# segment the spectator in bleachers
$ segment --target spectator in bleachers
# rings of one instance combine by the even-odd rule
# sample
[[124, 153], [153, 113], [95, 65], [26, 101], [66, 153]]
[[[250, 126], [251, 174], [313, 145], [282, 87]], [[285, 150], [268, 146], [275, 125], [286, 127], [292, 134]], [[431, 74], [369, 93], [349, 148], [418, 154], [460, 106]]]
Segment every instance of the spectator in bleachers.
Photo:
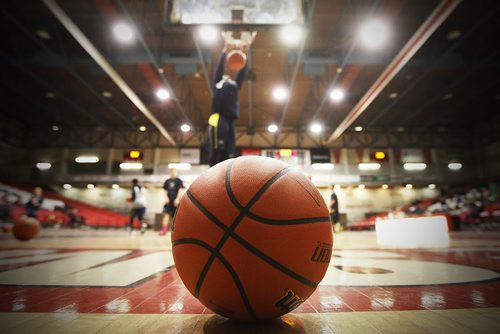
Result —
[[37, 187], [35, 189], [34, 187], [33, 195], [30, 199], [25, 205], [26, 209], [26, 214], [28, 217], [32, 217], [36, 218], [36, 215], [38, 211], [41, 207], [44, 200], [42, 189], [43, 188]]

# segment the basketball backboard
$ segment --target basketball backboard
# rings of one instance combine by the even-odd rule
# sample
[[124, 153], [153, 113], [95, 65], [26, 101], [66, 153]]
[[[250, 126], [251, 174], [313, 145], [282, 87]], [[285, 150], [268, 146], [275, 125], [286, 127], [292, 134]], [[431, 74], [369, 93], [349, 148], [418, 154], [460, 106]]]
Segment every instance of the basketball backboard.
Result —
[[206, 24], [214, 24], [229, 27], [233, 30], [240, 30], [245, 29], [251, 26], [251, 30], [258, 30], [259, 27], [267, 27], [271, 25], [300, 24], [304, 22], [304, 0], [275, 0], [271, 1], [267, 0], [169, 0], [167, 4], [164, 23], [168, 26], [199, 25]]

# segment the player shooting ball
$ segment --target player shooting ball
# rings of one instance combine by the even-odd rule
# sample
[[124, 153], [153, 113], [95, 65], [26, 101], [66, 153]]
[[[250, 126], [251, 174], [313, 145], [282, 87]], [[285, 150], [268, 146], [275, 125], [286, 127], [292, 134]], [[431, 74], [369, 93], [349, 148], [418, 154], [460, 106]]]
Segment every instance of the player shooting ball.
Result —
[[[246, 57], [245, 53], [250, 45], [254, 40], [256, 36], [256, 32], [241, 32], [240, 39], [235, 39], [232, 32], [223, 32], [222, 35], [225, 42], [216, 70], [213, 83], [213, 98], [211, 108], [211, 114], [208, 122], [209, 126], [208, 132], [210, 156], [210, 167], [222, 161], [235, 156], [235, 129], [234, 122], [240, 117], [239, 102], [239, 91], [243, 83], [246, 69]], [[230, 70], [237, 71], [235, 80], [232, 80], [230, 76], [224, 73], [226, 62]]]

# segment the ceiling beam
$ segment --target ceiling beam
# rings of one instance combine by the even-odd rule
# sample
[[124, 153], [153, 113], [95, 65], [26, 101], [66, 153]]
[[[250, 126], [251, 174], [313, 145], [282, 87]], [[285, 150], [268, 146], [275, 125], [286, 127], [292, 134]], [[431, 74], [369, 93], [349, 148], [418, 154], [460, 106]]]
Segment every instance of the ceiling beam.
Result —
[[109, 63], [70, 18], [54, 0], [42, 0], [47, 7], [68, 31], [78, 42], [84, 49], [109, 76], [122, 91], [131, 101], [151, 122], [168, 141], [174, 145], [176, 144], [174, 140], [163, 126], [152, 113], [131, 88]]
[[458, 5], [462, 0], [442, 0], [440, 3], [400, 51], [384, 71], [346, 117], [334, 131], [330, 136], [327, 141], [329, 143], [340, 137], [344, 132], [368, 107], [393, 78], [395, 77], [404, 66], [445, 20]]

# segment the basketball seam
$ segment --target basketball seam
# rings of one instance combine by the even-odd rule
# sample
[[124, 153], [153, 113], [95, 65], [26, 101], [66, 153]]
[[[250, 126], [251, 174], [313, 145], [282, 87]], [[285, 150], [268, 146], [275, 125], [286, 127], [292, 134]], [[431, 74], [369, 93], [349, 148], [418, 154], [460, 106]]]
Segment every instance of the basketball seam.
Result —
[[[236, 285], [244, 304], [247, 311], [254, 319], [259, 320], [252, 308], [241, 281], [238, 275], [227, 259], [221, 254], [217, 252], [216, 256], [232, 277], [232, 278]], [[184, 238], [173, 241], [172, 245], [175, 246], [182, 244], [194, 244], [202, 247], [210, 251], [213, 255], [215, 249], [206, 243], [201, 240], [193, 238]]]
[[[279, 178], [287, 173], [290, 169], [290, 167], [286, 167], [281, 170], [268, 180], [255, 194], [247, 205], [241, 209], [239, 214], [226, 231], [216, 246], [214, 252], [207, 261], [201, 273], [196, 286], [195, 291], [195, 296], [199, 297], [198, 296], [205, 278], [216, 256], [216, 253], [219, 253], [221, 249], [231, 234], [236, 228], [246, 215], [248, 211], [257, 201], [265, 192], [270, 186], [276, 182]], [[226, 192], [231, 192], [230, 185], [230, 175], [232, 167], [234, 161], [231, 160], [226, 168], [226, 172], [225, 181]]]
[[[319, 284], [304, 277], [290, 269], [284, 266], [275, 260], [271, 257], [261, 251], [246, 240], [234, 232], [230, 232], [230, 236], [235, 240], [242, 246], [248, 250], [256, 256], [276, 269], [300, 282], [305, 285], [315, 288]], [[212, 214], [196, 199], [189, 190], [185, 193], [189, 196], [188, 197], [197, 208], [203, 214], [213, 223], [226, 232], [228, 229], [226, 225], [225, 225]]]

